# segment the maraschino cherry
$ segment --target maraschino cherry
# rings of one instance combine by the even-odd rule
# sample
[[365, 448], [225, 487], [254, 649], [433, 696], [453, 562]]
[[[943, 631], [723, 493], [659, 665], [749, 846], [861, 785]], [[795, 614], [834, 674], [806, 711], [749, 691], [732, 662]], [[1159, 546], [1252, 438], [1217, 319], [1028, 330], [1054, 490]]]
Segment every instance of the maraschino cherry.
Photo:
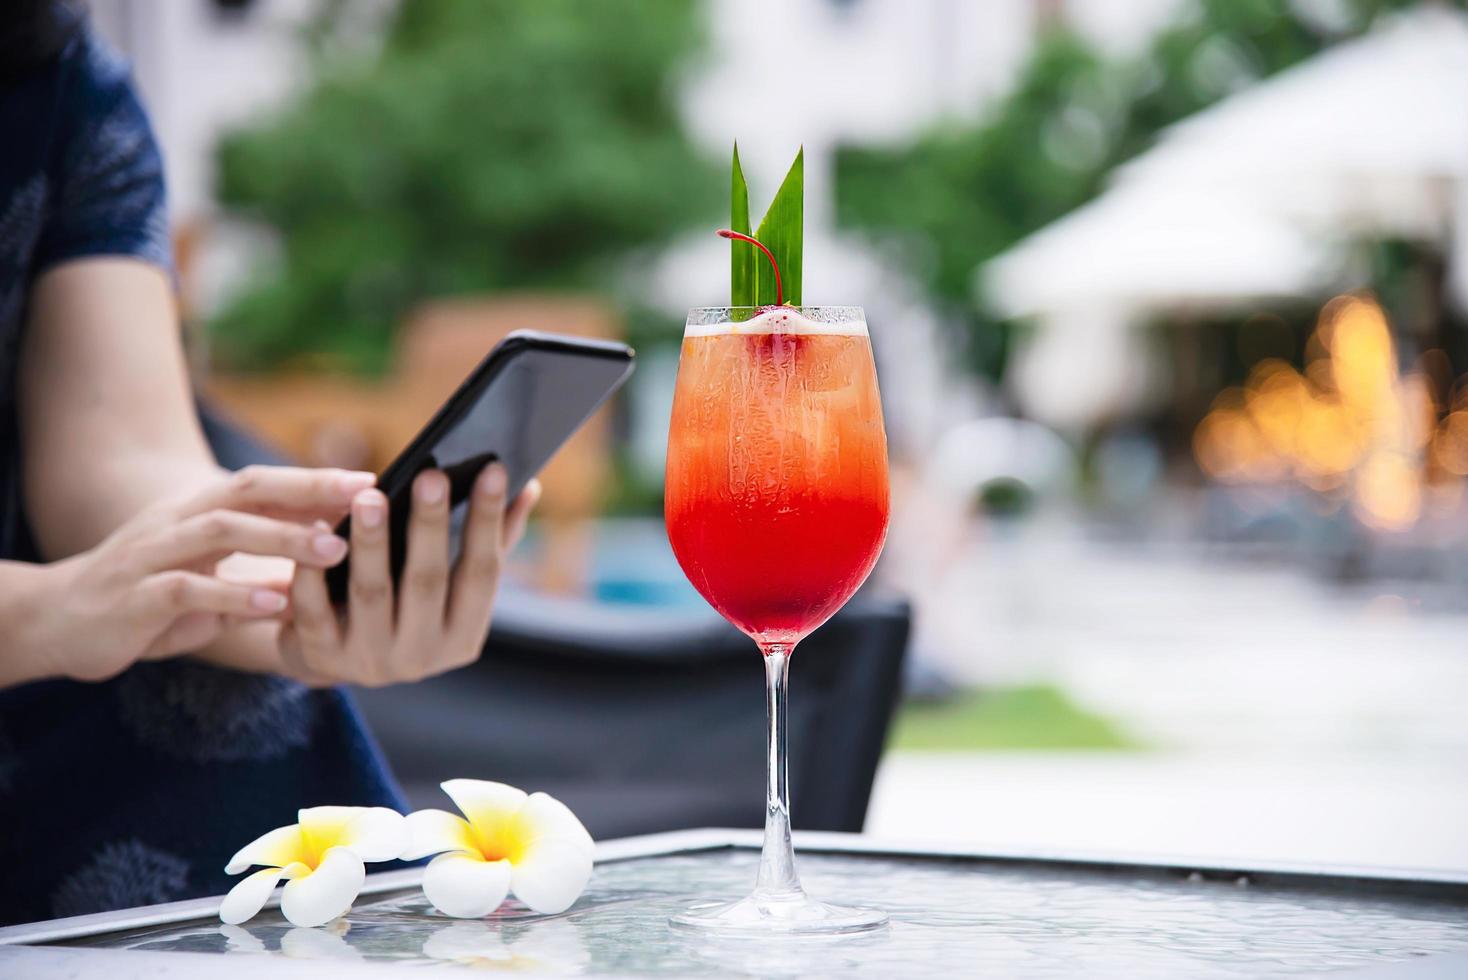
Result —
[[754, 245], [766, 256], [772, 267], [774, 275], [776, 292], [776, 303], [772, 306], [768, 305], [758, 308], [761, 312], [784, 305], [780, 271], [775, 258], [769, 248], [755, 238], [729, 229], [719, 229], [715, 234], [727, 239], [741, 241]]

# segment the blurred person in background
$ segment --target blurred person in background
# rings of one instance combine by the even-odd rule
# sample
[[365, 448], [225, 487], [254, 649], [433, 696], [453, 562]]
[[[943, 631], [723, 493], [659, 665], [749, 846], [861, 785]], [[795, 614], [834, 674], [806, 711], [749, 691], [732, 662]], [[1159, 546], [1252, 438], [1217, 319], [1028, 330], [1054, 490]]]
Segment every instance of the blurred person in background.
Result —
[[[407, 565], [397, 597], [388, 573], [386, 500], [367, 473], [258, 466], [227, 474], [210, 454], [192, 400], [174, 303], [161, 159], [125, 66], [90, 31], [83, 15], [66, 2], [12, 0], [0, 25], [0, 508], [0, 861], [0, 922], [24, 921], [225, 892], [223, 867], [237, 846], [271, 827], [294, 822], [296, 808], [329, 803], [402, 807], [398, 789], [339, 683], [382, 684], [413, 680], [472, 662], [483, 648], [503, 556], [521, 535], [538, 486], [507, 507], [505, 471], [488, 466], [476, 483], [459, 563], [450, 568], [448, 485], [443, 473], [428, 471], [415, 483]], [[343, 560], [349, 544], [329, 531], [349, 509], [353, 517], [351, 600], [340, 613], [328, 601], [323, 570]]]

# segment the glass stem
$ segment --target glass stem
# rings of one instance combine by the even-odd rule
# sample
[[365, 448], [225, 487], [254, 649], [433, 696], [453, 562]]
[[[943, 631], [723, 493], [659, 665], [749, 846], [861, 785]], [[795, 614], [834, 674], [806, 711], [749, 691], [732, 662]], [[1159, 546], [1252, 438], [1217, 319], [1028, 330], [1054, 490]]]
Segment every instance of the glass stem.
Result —
[[791, 829], [787, 771], [788, 685], [788, 667], [793, 645], [773, 643], [762, 646], [766, 670], [767, 690], [767, 799], [765, 829], [760, 868], [754, 896], [757, 900], [787, 901], [803, 897], [803, 892], [795, 871]]

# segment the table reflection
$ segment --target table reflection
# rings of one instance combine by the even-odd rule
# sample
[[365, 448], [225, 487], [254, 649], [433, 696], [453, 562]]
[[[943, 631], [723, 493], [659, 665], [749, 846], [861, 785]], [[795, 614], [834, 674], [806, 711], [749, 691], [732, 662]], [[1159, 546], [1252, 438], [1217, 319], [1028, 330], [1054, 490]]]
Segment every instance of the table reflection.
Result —
[[671, 930], [667, 917], [696, 897], [739, 896], [755, 863], [756, 854], [738, 849], [642, 859], [599, 865], [585, 896], [561, 916], [539, 916], [511, 901], [486, 920], [455, 920], [438, 914], [416, 890], [365, 898], [346, 917], [319, 929], [295, 929], [273, 910], [242, 926], [222, 926], [216, 921], [150, 928], [78, 941], [73, 944], [120, 950], [182, 951], [296, 959], [458, 965], [540, 976], [600, 975], [782, 977], [808, 976], [881, 977], [916, 975], [1239, 977], [1360, 968], [1468, 949], [1468, 922], [1460, 900], [1284, 888], [1136, 872], [927, 859], [806, 854], [806, 876], [821, 893], [884, 906], [893, 917], [890, 931], [866, 936], [813, 940], [723, 941]]

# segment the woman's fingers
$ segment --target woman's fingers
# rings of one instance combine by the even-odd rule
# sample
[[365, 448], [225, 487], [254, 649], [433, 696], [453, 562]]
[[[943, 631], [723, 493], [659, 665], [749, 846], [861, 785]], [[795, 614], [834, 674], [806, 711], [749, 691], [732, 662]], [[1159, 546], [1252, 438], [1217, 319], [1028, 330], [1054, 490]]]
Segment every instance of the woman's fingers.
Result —
[[288, 604], [286, 597], [270, 589], [226, 582], [213, 576], [178, 570], [170, 570], [147, 576], [134, 593], [138, 604], [138, 613], [146, 622], [159, 624], [159, 633], [162, 628], [190, 614], [203, 613], [251, 619], [277, 615], [284, 611]]
[[463, 534], [463, 544], [453, 578], [452, 598], [448, 614], [448, 630], [460, 643], [481, 641], [489, 622], [492, 604], [499, 581], [506, 514], [507, 474], [502, 464], [492, 463], [481, 472], [475, 482]]
[[358, 492], [375, 484], [376, 478], [370, 473], [333, 469], [313, 469], [273, 466], [248, 466], [213, 484], [183, 503], [178, 510], [179, 516], [190, 516], [216, 510], [240, 510], [257, 513], [324, 516], [333, 519], [345, 513], [351, 501]]
[[[291, 615], [279, 631], [278, 643], [286, 668], [294, 676], [372, 685], [407, 680], [460, 665], [477, 655], [488, 627], [504, 554], [523, 536], [528, 516], [540, 497], [540, 484], [533, 480], [507, 509], [507, 473], [501, 464], [491, 464], [476, 480], [464, 529], [462, 556], [457, 567], [450, 570], [450, 487], [446, 475], [433, 469], [420, 474], [413, 482], [404, 567], [397, 583], [390, 576], [390, 505], [369, 474], [256, 467], [233, 478], [227, 487], [193, 497], [177, 515], [184, 519], [142, 559], [152, 564], [187, 564], [233, 552], [285, 556], [297, 563], [290, 587]], [[192, 596], [195, 580], [216, 581], [219, 587], [250, 593], [251, 589], [192, 573], [165, 571], [151, 577], [186, 582], [165, 588], [172, 617], [160, 627], [148, 655], [162, 656], [231, 618], [251, 615], [240, 608], [238, 595], [213, 612], [217, 619], [179, 621], [192, 602], [208, 602]], [[321, 521], [313, 529], [270, 518], [272, 512], [344, 511], [349, 505], [352, 513], [352, 566], [345, 617], [331, 603], [322, 568], [339, 563], [346, 548]], [[279, 605], [283, 598], [275, 592], [271, 605]], [[254, 617], [271, 615], [260, 607]]]
[[449, 485], [447, 477], [440, 471], [428, 470], [414, 480], [406, 559], [397, 592], [398, 648], [426, 664], [437, 652], [436, 647], [443, 630], [449, 571]]
[[338, 676], [340, 665], [333, 663], [340, 651], [340, 639], [336, 612], [331, 603], [323, 570], [299, 566], [291, 584], [292, 630], [299, 645], [299, 653], [305, 667], [313, 673]]
[[394, 592], [389, 569], [388, 518], [388, 500], [379, 490], [369, 489], [359, 493], [352, 506], [352, 558], [348, 595], [349, 648], [368, 643], [377, 646], [390, 642], [393, 635]]
[[328, 567], [339, 563], [347, 552], [347, 542], [328, 531], [293, 523], [231, 510], [215, 510], [193, 516], [163, 530], [156, 538], [136, 547], [134, 556], [148, 572], [191, 565], [237, 552], [257, 555], [289, 558], [302, 565]]
[[200, 649], [215, 640], [223, 630], [228, 620], [223, 615], [196, 612], [187, 614], [172, 623], [147, 648], [142, 655], [142, 659], [161, 659]]
[[524, 535], [529, 517], [542, 495], [542, 485], [538, 479], [532, 479], [512, 504], [504, 522], [503, 542], [505, 552], [509, 552], [517, 545]]

